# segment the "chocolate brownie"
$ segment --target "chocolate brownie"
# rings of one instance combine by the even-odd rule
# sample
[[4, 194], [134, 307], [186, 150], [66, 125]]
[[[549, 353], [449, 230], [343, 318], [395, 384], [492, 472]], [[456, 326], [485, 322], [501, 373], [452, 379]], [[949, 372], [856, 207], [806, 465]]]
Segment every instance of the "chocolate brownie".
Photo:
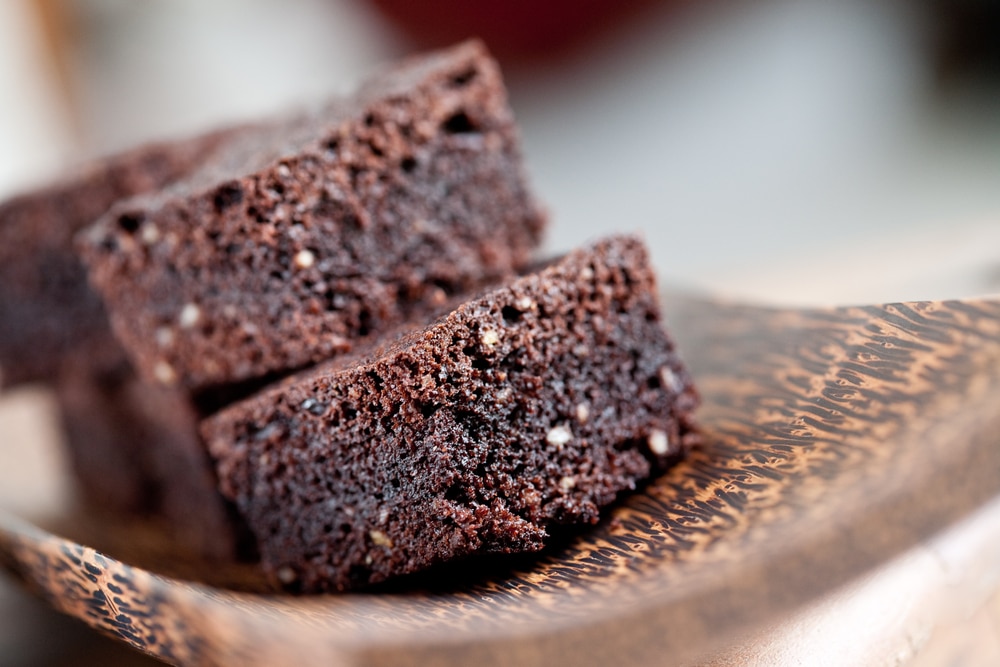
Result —
[[523, 552], [541, 549], [552, 525], [597, 521], [602, 507], [681, 455], [695, 442], [692, 414], [698, 400], [689, 375], [661, 325], [653, 274], [642, 242], [632, 237], [615, 237], [571, 253], [534, 274], [523, 276], [468, 302], [427, 327], [335, 359], [228, 408], [203, 423], [202, 432], [216, 462], [222, 493], [233, 500], [257, 538], [265, 572], [291, 590], [310, 592], [352, 589], [458, 557], [491, 552]]
[[515, 127], [497, 65], [477, 41], [404, 62], [373, 77], [352, 98], [335, 101], [309, 112], [263, 126], [251, 137], [228, 146], [191, 177], [162, 192], [120, 203], [84, 236], [81, 243], [92, 281], [104, 297], [116, 333], [145, 378], [192, 391], [303, 367], [348, 350], [356, 338], [375, 333], [448, 296], [511, 272], [527, 262], [540, 237], [544, 220], [526, 188]]
[[70, 464], [83, 502], [92, 512], [122, 516], [142, 516], [160, 519], [179, 548], [209, 559], [230, 559], [237, 556], [241, 534], [231, 506], [218, 494], [214, 471], [197, 431], [199, 415], [181, 393], [140, 380], [118, 346], [102, 346], [89, 359], [73, 358], [62, 366], [56, 388]]
[[72, 235], [104, 214], [116, 200], [161, 187], [188, 172], [224, 141], [227, 133], [214, 133], [183, 142], [154, 144], [95, 162], [57, 184], [12, 198], [0, 205], [0, 386], [10, 386], [31, 381], [52, 381], [66, 354], [85, 349], [91, 341], [102, 345], [111, 335], [99, 297], [88, 287], [85, 271], [73, 248]]

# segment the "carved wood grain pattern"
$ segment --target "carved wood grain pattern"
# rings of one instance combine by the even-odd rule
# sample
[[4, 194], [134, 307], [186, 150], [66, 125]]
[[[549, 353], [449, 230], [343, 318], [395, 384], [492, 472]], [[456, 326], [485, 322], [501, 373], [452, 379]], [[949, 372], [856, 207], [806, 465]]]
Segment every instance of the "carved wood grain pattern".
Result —
[[947, 525], [1000, 491], [1000, 301], [936, 302], [806, 311], [784, 311], [670, 298], [665, 310], [706, 402], [700, 414], [705, 447], [613, 510], [613, 518], [510, 574], [468, 582], [453, 590], [439, 584], [421, 592], [312, 598], [261, 597], [162, 579], [16, 521], [0, 521], [0, 560], [60, 609], [167, 661], [186, 664], [470, 664], [610, 663], [680, 661], [699, 654], [716, 639], [764, 620], [847, 580]]

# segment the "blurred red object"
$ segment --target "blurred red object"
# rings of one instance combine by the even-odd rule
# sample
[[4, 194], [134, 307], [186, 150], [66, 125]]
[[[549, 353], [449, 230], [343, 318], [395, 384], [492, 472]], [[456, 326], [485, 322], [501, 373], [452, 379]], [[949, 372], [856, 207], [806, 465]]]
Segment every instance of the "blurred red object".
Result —
[[1000, 81], [1000, 3], [995, 0], [928, 0], [928, 4], [932, 10], [931, 21], [936, 52], [938, 74], [942, 81], [970, 76], [981, 76], [996, 82]]
[[407, 33], [422, 46], [442, 46], [473, 36], [480, 37], [498, 57], [516, 60], [532, 60], [562, 55], [579, 48], [645, 7], [668, 4], [665, 0], [541, 0], [435, 0], [424, 2], [409, 0], [370, 0], [385, 16]]

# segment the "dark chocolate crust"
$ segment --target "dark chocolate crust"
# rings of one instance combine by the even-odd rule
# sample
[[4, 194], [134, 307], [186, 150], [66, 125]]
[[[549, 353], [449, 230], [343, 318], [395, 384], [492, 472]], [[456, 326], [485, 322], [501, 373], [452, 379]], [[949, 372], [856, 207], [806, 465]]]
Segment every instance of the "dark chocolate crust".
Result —
[[110, 337], [110, 331], [100, 299], [88, 286], [85, 271], [73, 247], [73, 234], [103, 215], [116, 200], [163, 187], [192, 170], [225, 140], [227, 133], [214, 133], [186, 141], [153, 144], [94, 162], [57, 184], [15, 197], [0, 204], [0, 387], [35, 381], [52, 382], [60, 365], [68, 355], [87, 350], [92, 342], [102, 346]]
[[357, 338], [378, 332], [447, 297], [511, 272], [526, 263], [539, 241], [544, 220], [525, 187], [517, 135], [498, 68], [478, 42], [470, 42], [446, 51], [405, 61], [370, 80], [355, 97], [261, 127], [254, 136], [223, 151], [190, 178], [163, 192], [120, 204], [80, 239], [92, 280], [106, 300], [115, 331], [145, 378], [195, 391], [310, 365], [348, 350]]
[[654, 277], [642, 242], [632, 237], [616, 237], [572, 253], [544, 269], [470, 301], [432, 325], [377, 348], [361, 350], [294, 377], [205, 421], [201, 428], [217, 466], [222, 493], [233, 500], [257, 538], [264, 568], [280, 585], [307, 592], [351, 589], [473, 553], [534, 551], [543, 547], [549, 525], [597, 521], [602, 506], [681, 455], [697, 439], [691, 418], [698, 399], [690, 378], [660, 322]]

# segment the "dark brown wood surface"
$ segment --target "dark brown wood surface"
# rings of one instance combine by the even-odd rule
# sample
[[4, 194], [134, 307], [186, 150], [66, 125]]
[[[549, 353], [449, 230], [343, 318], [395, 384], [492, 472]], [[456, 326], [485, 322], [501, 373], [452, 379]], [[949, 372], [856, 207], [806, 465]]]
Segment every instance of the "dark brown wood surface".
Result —
[[[232, 591], [218, 584], [253, 590], [254, 575], [169, 562], [149, 539], [88, 531], [86, 522], [75, 521], [59, 531], [105, 549], [107, 556], [15, 517], [0, 517], [0, 564], [57, 608], [167, 661], [188, 664], [406, 665], [513, 664], [678, 664], [704, 654], [716, 644], [832, 589], [949, 525], [1000, 492], [1000, 301], [977, 300], [792, 311], [668, 297], [665, 311], [706, 401], [700, 415], [706, 443], [686, 461], [623, 502], [596, 528], [561, 537], [542, 557], [448, 568], [375, 594], [293, 598]], [[204, 581], [186, 584], [163, 573]]]

